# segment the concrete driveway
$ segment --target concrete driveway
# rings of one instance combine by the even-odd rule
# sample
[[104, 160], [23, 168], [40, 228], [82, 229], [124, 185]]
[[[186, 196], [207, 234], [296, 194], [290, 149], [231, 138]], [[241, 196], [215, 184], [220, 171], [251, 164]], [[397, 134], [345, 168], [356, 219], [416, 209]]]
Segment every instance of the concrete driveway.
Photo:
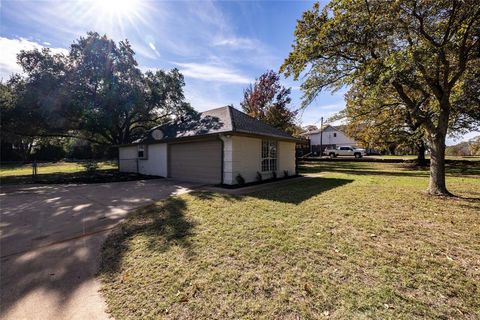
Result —
[[98, 266], [101, 246], [109, 231], [132, 209], [169, 196], [187, 192], [198, 185], [162, 179], [83, 185], [55, 185], [15, 187], [11, 186], [2, 187], [0, 198], [1, 211], [0, 232], [0, 319], [107, 319], [104, 302], [99, 293], [99, 283], [95, 276]]

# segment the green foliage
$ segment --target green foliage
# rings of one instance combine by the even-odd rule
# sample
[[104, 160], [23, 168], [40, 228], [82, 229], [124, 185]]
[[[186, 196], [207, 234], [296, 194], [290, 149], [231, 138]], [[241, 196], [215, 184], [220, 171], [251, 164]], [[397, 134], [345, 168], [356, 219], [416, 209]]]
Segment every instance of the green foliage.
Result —
[[450, 156], [480, 156], [480, 136], [476, 136], [478, 137], [473, 138], [468, 141], [461, 142], [455, 145], [449, 146], [446, 149], [446, 154]]
[[394, 154], [396, 150], [401, 150], [410, 149], [410, 154], [414, 150], [420, 157], [424, 156], [426, 135], [424, 130], [416, 119], [412, 117], [406, 108], [401, 107], [402, 102], [397, 100], [395, 93], [387, 88], [380, 94], [377, 95], [369, 91], [369, 87], [365, 86], [360, 83], [354, 83], [346, 95], [346, 108], [336, 116], [347, 120], [346, 130], [347, 134], [366, 147], [381, 151], [387, 150]]
[[25, 137], [62, 136], [81, 138], [99, 144], [120, 144], [130, 142], [139, 137], [150, 128], [191, 111], [191, 107], [185, 101], [183, 93], [184, 79], [177, 69], [142, 73], [139, 68], [128, 40], [117, 42], [90, 31], [85, 37], [81, 37], [72, 44], [68, 55], [52, 54], [49, 49], [22, 51], [17, 57], [26, 77], [14, 76], [0, 88], [2, 104], [2, 134]]
[[84, 162], [83, 161], [82, 165], [87, 172], [89, 173], [93, 173], [97, 171], [99, 167], [98, 163], [96, 161], [92, 160], [89, 160]]
[[471, 155], [476, 156], [480, 156], [480, 136], [478, 136], [470, 140], [470, 146], [469, 144], [470, 153]]
[[278, 129], [292, 134], [296, 134], [298, 130], [296, 123], [297, 111], [291, 111], [288, 107], [291, 101], [290, 94], [292, 89], [283, 87], [280, 83], [280, 76], [271, 70], [263, 74], [252, 84], [248, 88], [244, 90], [244, 100], [241, 102], [242, 110], [251, 116], [264, 122]]
[[62, 159], [66, 157], [66, 152], [64, 147], [64, 143], [65, 139], [61, 138], [54, 139], [53, 137], [48, 139], [38, 139], [35, 143], [32, 153], [31, 158], [35, 160], [50, 161], [57, 161]]
[[279, 71], [298, 79], [301, 75], [306, 77], [301, 87], [304, 92], [304, 106], [308, 105], [324, 89], [336, 90], [346, 85], [367, 88], [375, 110], [383, 109], [383, 94], [392, 95], [394, 105], [389, 106], [397, 116], [410, 118], [425, 130], [432, 153], [430, 193], [446, 195], [444, 162], [445, 152], [445, 140], [448, 129], [465, 130], [479, 125], [478, 86], [478, 71], [480, 44], [478, 33], [480, 26], [480, 2], [473, 0], [458, 1], [442, 0], [420, 0], [416, 1], [402, 0], [391, 2], [380, 0], [355, 0], [351, 1], [333, 0], [323, 8], [317, 3], [303, 15], [297, 24], [293, 49]]

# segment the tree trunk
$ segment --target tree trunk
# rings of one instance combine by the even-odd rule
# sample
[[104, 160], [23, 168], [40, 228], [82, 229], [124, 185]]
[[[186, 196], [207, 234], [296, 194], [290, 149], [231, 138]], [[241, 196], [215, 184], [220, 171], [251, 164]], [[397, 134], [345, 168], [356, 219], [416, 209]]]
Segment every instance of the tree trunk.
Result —
[[426, 147], [423, 139], [416, 144], [417, 152], [417, 165], [420, 166], [426, 166], [427, 164], [427, 162], [425, 157]]
[[446, 147], [445, 144], [448, 125], [449, 112], [444, 110], [447, 108], [441, 106], [441, 110], [437, 127], [429, 133], [430, 147], [431, 158], [430, 163], [430, 177], [428, 193], [432, 195], [447, 196], [453, 196], [446, 188], [445, 175], [445, 151]]
[[437, 139], [432, 139], [431, 144], [430, 178], [428, 192], [429, 194], [434, 195], [451, 196], [446, 187], [445, 178], [445, 139], [435, 138]]
[[396, 147], [396, 145], [392, 144], [391, 143], [388, 147], [388, 148], [390, 155], [395, 155]]

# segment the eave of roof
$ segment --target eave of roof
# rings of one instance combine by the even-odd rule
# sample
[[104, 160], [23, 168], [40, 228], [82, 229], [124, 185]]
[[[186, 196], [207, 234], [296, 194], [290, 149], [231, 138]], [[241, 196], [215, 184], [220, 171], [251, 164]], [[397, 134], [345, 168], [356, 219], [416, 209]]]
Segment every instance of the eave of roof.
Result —
[[300, 143], [304, 143], [308, 140], [305, 139], [292, 137], [290, 138], [283, 137], [279, 137], [268, 135], [257, 134], [236, 130], [238, 131], [230, 131], [219, 133], [215, 133], [202, 135], [181, 137], [177, 138], [173, 138], [158, 140], [141, 141], [124, 144], [115, 145], [118, 147], [123, 147], [134, 146], [144, 144], [153, 144], [170, 143], [192, 141], [199, 140], [212, 139], [213, 137], [226, 136], [230, 135], [233, 136], [245, 136], [257, 138], [268, 139], [275, 139], [281, 141], [286, 141]]

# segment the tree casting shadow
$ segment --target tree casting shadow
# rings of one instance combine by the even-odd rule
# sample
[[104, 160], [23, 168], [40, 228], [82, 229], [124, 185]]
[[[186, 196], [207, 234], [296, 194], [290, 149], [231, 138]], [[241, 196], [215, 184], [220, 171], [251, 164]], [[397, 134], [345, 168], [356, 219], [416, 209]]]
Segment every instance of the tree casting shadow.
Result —
[[123, 258], [129, 247], [130, 240], [137, 235], [142, 234], [149, 240], [145, 247], [150, 251], [161, 252], [166, 252], [171, 246], [178, 245], [186, 249], [187, 255], [192, 255], [191, 244], [189, 238], [193, 233], [194, 223], [185, 218], [186, 203], [183, 199], [176, 197], [171, 197], [159, 202], [148, 206], [136, 211], [126, 222], [122, 224], [120, 229], [115, 231], [108, 237], [103, 246], [102, 253], [102, 257], [99, 270], [99, 274], [114, 274], [120, 270]]
[[[353, 163], [344, 162], [334, 165], [302, 166], [301, 171], [305, 173], [335, 172], [356, 175], [394, 176], [399, 177], [429, 177], [429, 167], [420, 167], [399, 165], [395, 170], [375, 170], [375, 167], [367, 166], [361, 163], [360, 165]], [[446, 176], [473, 176], [480, 175], [480, 166], [473, 164], [471, 165], [463, 165], [459, 166], [451, 165], [446, 165]]]
[[[124, 257], [129, 249], [130, 240], [136, 236], [143, 235], [147, 239], [146, 249], [152, 252], [165, 252], [173, 246], [180, 246], [186, 250], [187, 255], [195, 255], [189, 239], [194, 233], [195, 223], [185, 217], [187, 206], [184, 199], [177, 197], [170, 198], [135, 211], [126, 222], [122, 224], [121, 228], [110, 235], [105, 242], [103, 248], [99, 274], [112, 275], [120, 271]], [[294, 204], [298, 204], [324, 192], [350, 183], [354, 180], [316, 177], [274, 186], [260, 191], [241, 194], [231, 194], [208, 192], [195, 192], [190, 195], [202, 200], [212, 200], [220, 198], [229, 201], [240, 201], [248, 197], [252, 197], [264, 200]]]
[[304, 177], [300, 180], [293, 179], [284, 181], [278, 185], [270, 185], [267, 183], [263, 185], [256, 185], [260, 189], [257, 191], [248, 191], [242, 192], [242, 189], [233, 189], [234, 194], [229, 194], [227, 189], [226, 193], [206, 192], [200, 192], [191, 194], [202, 200], [209, 200], [221, 197], [223, 199], [229, 201], [239, 201], [246, 197], [252, 197], [260, 199], [286, 203], [297, 204], [309, 199], [312, 197], [335, 188], [345, 185], [354, 181], [351, 179], [318, 177]]
[[343, 186], [354, 181], [351, 179], [333, 178], [317, 177], [307, 177], [299, 181], [293, 181], [280, 186], [281, 187], [270, 188], [245, 194], [245, 196], [255, 197], [255, 198], [273, 201], [293, 204], [297, 205], [315, 196], [335, 188]]
[[[102, 244], [108, 231], [124, 218], [128, 211], [151, 200], [154, 195], [164, 194], [166, 198], [181, 189], [183, 185], [160, 181], [151, 181], [93, 185], [53, 185], [12, 187], [2, 191], [1, 233], [0, 240], [1, 257], [0, 264], [0, 318], [7, 316], [10, 312], [17, 313], [35, 300], [32, 295], [41, 294], [49, 297], [45, 308], [53, 307], [47, 303], [54, 301], [60, 305], [68, 307], [72, 299], [83, 285], [93, 280], [98, 271], [98, 265]], [[152, 226], [136, 226], [137, 230], [125, 230], [129, 232], [160, 232], [163, 236], [148, 246], [153, 249], [167, 250], [169, 245], [175, 243], [188, 246], [187, 240], [193, 226], [187, 221], [182, 219], [185, 206], [182, 200], [171, 198], [158, 211], [162, 213], [151, 221]], [[55, 309], [45, 311], [55, 314]], [[149, 216], [145, 215], [145, 224]]]

